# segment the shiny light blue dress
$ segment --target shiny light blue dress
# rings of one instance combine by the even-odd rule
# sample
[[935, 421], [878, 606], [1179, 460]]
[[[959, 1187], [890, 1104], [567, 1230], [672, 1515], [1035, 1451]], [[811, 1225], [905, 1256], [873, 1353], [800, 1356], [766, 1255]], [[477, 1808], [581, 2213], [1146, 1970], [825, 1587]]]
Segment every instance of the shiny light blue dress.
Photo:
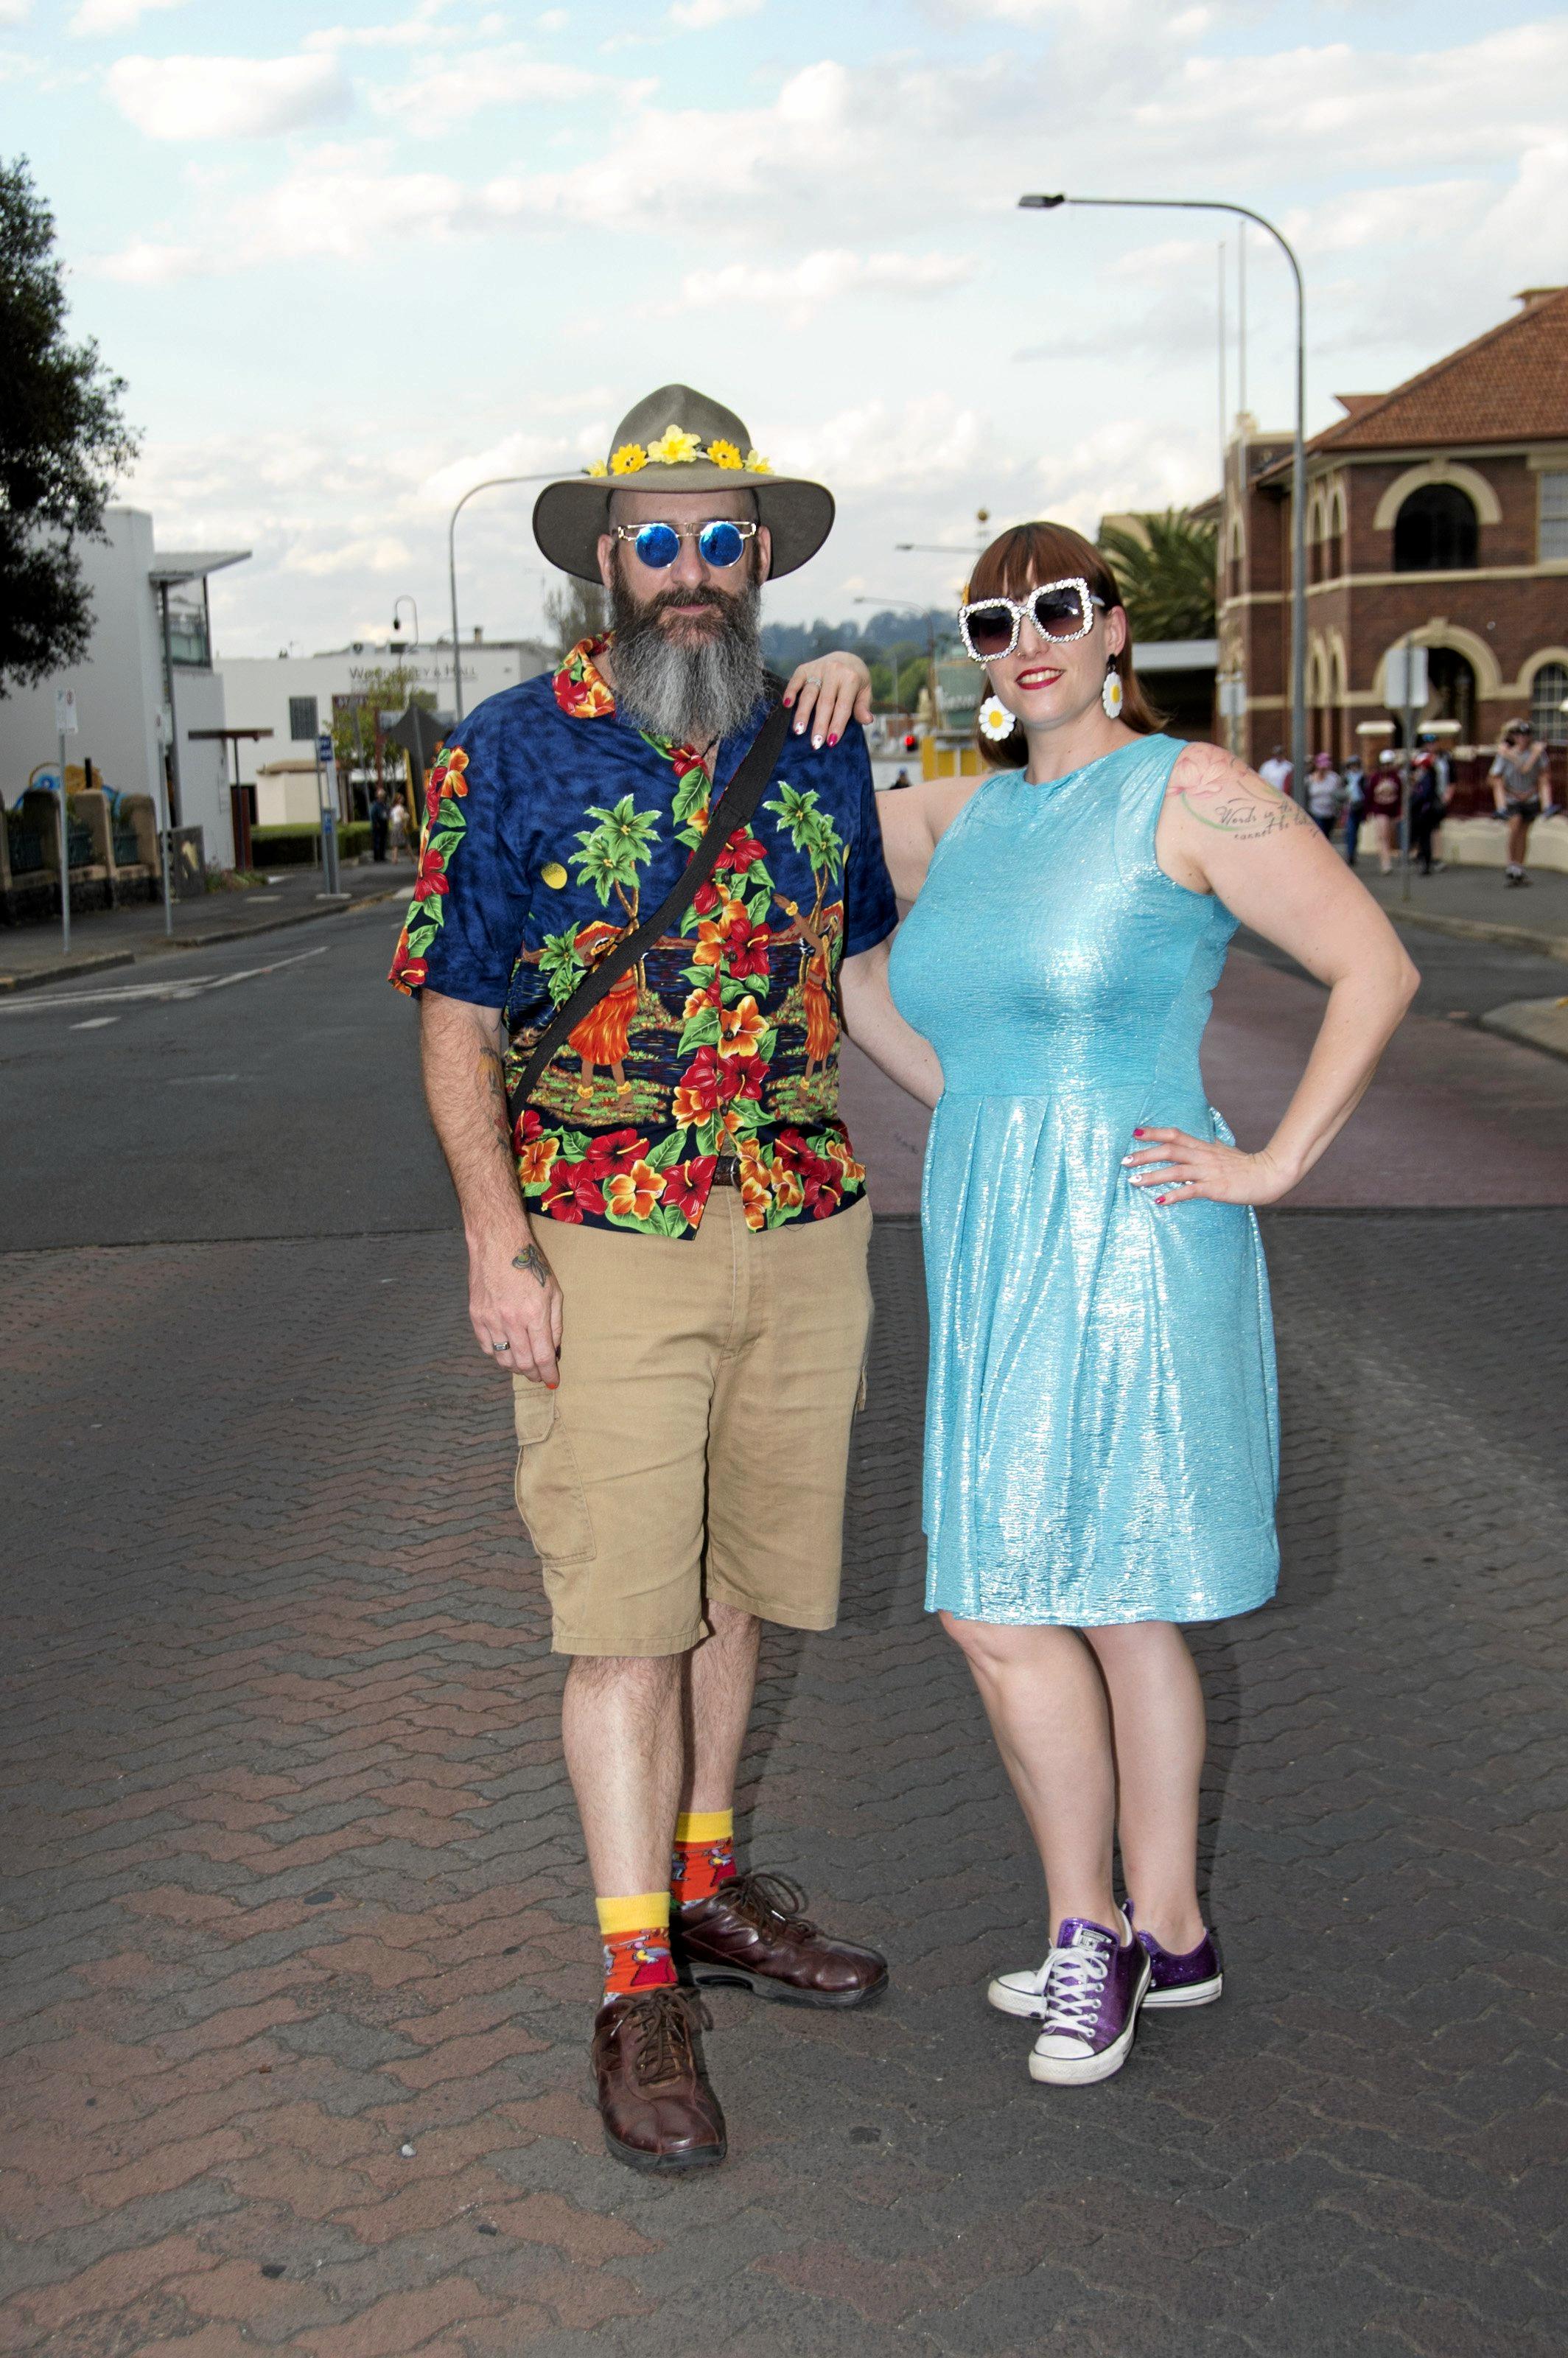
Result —
[[1277, 1584], [1278, 1409], [1268, 1282], [1252, 1210], [1199, 1201], [1160, 1209], [1121, 1165], [1140, 1124], [1231, 1139], [1203, 1090], [1199, 1045], [1236, 921], [1216, 899], [1181, 888], [1156, 864], [1154, 833], [1180, 741], [1152, 735], [1046, 785], [1011, 771], [988, 777], [938, 842], [924, 890], [894, 942], [890, 979], [899, 1010], [937, 1049], [946, 1085], [930, 1130], [922, 1197], [931, 1337], [925, 1489], [928, 1608], [988, 1622], [1091, 1626], [1150, 1619], [1194, 1622], [1242, 1613], [1265, 1602]]

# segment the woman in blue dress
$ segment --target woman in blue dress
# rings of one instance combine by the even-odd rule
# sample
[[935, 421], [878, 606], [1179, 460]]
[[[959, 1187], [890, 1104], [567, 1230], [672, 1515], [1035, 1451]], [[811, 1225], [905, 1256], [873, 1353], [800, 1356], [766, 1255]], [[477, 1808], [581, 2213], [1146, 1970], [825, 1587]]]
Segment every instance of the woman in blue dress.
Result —
[[[1117, 586], [1096, 548], [1067, 528], [1036, 523], [1003, 533], [979, 561], [960, 622], [968, 653], [989, 674], [979, 726], [991, 776], [935, 782], [881, 801], [891, 870], [910, 912], [890, 956], [892, 1009], [850, 1028], [894, 1076], [935, 1104], [922, 1200], [932, 1333], [925, 1477], [928, 1602], [965, 1653], [1039, 1851], [1047, 1886], [1047, 1952], [1040, 1966], [999, 1973], [988, 1993], [995, 2006], [1039, 2023], [1031, 2075], [1070, 2085], [1109, 2076], [1130, 2051], [1140, 2006], [1195, 2006], [1219, 1996], [1222, 1978], [1195, 1887], [1198, 1790], [1206, 1738], [1203, 1693], [1180, 1626], [1254, 1610], [1275, 1590], [1278, 1421], [1267, 1280], [1253, 1207], [1288, 1195], [1355, 1109], [1418, 981], [1390, 924], [1303, 813], [1230, 753], [1161, 735], [1137, 688]], [[1205, 1093], [1198, 1055], [1213, 989], [1238, 921], [1282, 946], [1329, 989], [1317, 1044], [1274, 1135], [1255, 1152], [1239, 1150]], [[1137, 1924], [1112, 1890], [1115, 1836]]]

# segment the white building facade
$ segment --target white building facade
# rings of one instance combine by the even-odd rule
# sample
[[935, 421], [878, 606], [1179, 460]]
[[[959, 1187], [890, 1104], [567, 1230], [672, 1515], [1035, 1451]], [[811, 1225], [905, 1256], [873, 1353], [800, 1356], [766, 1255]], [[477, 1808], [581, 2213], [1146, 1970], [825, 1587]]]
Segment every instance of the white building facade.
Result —
[[0, 702], [0, 799], [14, 807], [39, 770], [58, 765], [56, 688], [74, 690], [79, 730], [65, 741], [67, 766], [91, 764], [92, 785], [150, 797], [176, 827], [201, 828], [204, 861], [231, 866], [234, 855], [225, 746], [211, 740], [192, 741], [190, 733], [225, 726], [223, 683], [212, 666], [206, 575], [242, 559], [249, 551], [157, 551], [149, 514], [115, 506], [105, 513], [106, 540], [81, 540], [78, 552], [93, 606], [92, 636], [87, 658], [31, 687], [13, 688]]
[[[330, 730], [335, 708], [363, 697], [373, 676], [398, 669], [415, 688], [434, 694], [438, 712], [449, 716], [454, 711], [454, 673], [450, 639], [442, 644], [360, 643], [308, 656], [222, 658], [219, 666], [231, 728], [270, 729], [273, 736], [242, 747], [242, 775], [249, 782], [265, 767], [300, 760], [312, 753], [316, 735]], [[461, 699], [466, 713], [489, 696], [547, 669], [553, 658], [533, 641], [464, 641], [461, 649]]]

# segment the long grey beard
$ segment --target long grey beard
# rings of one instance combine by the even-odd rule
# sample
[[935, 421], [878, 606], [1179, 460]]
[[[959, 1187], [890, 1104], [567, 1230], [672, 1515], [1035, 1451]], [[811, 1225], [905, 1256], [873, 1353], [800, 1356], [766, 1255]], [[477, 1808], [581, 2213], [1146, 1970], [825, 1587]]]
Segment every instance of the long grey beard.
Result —
[[650, 735], [700, 746], [734, 734], [753, 715], [763, 697], [763, 670], [759, 625], [760, 591], [756, 585], [734, 596], [713, 593], [725, 625], [716, 636], [684, 644], [668, 639], [656, 619], [665, 603], [691, 602], [692, 592], [664, 593], [643, 607], [635, 603], [618, 582], [612, 592], [614, 689], [618, 708]]

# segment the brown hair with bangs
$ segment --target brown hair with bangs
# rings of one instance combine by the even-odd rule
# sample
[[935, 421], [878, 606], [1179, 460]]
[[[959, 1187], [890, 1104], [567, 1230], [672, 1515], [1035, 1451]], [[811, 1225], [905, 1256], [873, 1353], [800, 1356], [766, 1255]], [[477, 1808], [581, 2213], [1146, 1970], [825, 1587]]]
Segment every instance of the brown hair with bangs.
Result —
[[[979, 557], [967, 590], [966, 603], [1000, 595], [1021, 600], [1031, 587], [1082, 576], [1108, 611], [1122, 604], [1120, 590], [1101, 552], [1079, 533], [1063, 525], [1037, 521], [1016, 525], [998, 535]], [[1162, 721], [1146, 701], [1131, 665], [1130, 640], [1113, 659], [1124, 688], [1120, 720], [1139, 733], [1158, 732]], [[1024, 730], [1017, 726], [1000, 742], [987, 738], [976, 725], [976, 741], [986, 762], [996, 767], [1024, 767], [1029, 756]]]

